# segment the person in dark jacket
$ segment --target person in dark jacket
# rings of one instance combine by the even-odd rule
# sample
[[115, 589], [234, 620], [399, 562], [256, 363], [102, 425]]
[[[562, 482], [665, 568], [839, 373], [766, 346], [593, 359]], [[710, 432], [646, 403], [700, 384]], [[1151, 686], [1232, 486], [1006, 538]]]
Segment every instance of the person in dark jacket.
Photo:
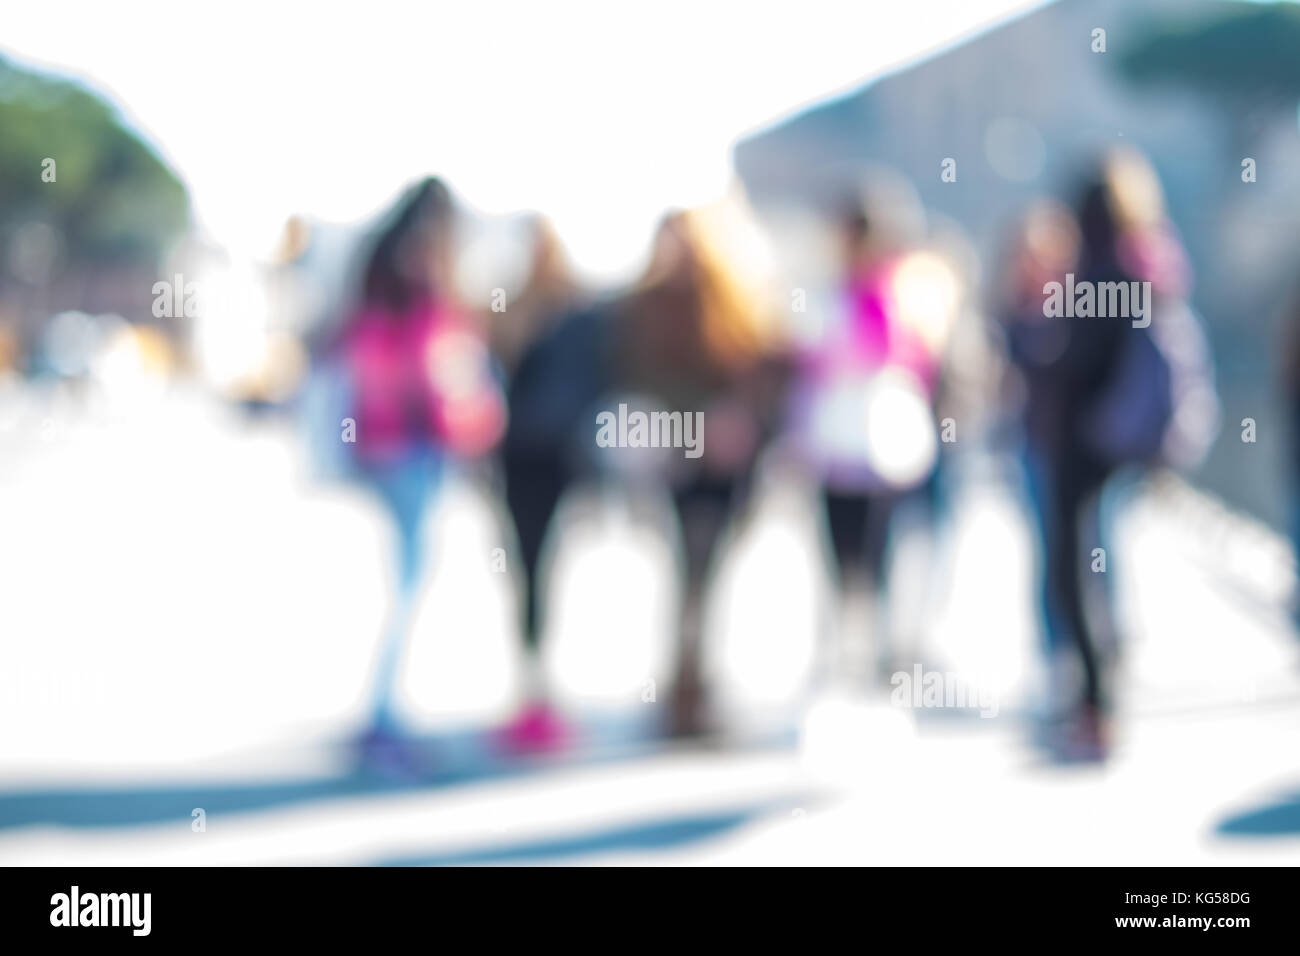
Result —
[[560, 499], [577, 481], [596, 474], [599, 461], [628, 454], [627, 448], [597, 449], [598, 415], [616, 412], [621, 397], [642, 396], [660, 410], [702, 416], [701, 453], [696, 458], [681, 449], [663, 457], [664, 473], [653, 476], [671, 491], [683, 530], [685, 588], [670, 729], [684, 734], [701, 729], [705, 720], [698, 673], [700, 608], [707, 562], [734, 508], [776, 411], [769, 317], [750, 280], [723, 249], [727, 215], [708, 207], [670, 215], [660, 226], [649, 267], [633, 291], [576, 311], [535, 343], [518, 364], [508, 393], [512, 419], [504, 444], [507, 501], [518, 535], [526, 579], [524, 633], [533, 672], [531, 701], [503, 735], [508, 746], [519, 749], [545, 749], [561, 745], [570, 733], [536, 677], [543, 604], [538, 571], [543, 542]]
[[[1117, 641], [1105, 573], [1114, 571], [1103, 547], [1099, 503], [1103, 487], [1120, 466], [1156, 460], [1169, 410], [1170, 386], [1149, 329], [1153, 301], [1181, 296], [1188, 280], [1185, 259], [1165, 220], [1161, 191], [1153, 170], [1140, 155], [1126, 151], [1107, 155], [1097, 175], [1086, 182], [1074, 213], [1046, 203], [1035, 208], [1026, 218], [1011, 262], [1011, 288], [1002, 309], [1010, 355], [1023, 381], [1025, 462], [1034, 515], [1042, 544], [1042, 607], [1045, 623], [1053, 708], [1044, 723], [1042, 741], [1053, 756], [1065, 760], [1102, 760], [1109, 749]], [[1053, 282], [1065, 288], [1098, 290], [1105, 283], [1136, 283], [1147, 290], [1144, 306], [1131, 300], [1126, 315], [1101, 315], [1096, 305], [1071, 316], [1045, 306]], [[1155, 356], [1148, 375], [1135, 375], [1145, 355]], [[1145, 436], [1124, 433], [1135, 422], [1148, 423]]]

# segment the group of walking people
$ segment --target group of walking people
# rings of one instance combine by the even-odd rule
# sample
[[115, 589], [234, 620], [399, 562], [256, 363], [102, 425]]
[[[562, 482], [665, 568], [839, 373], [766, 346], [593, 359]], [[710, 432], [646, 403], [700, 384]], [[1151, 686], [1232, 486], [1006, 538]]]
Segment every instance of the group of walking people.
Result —
[[[402, 763], [408, 739], [394, 710], [394, 688], [425, 566], [424, 518], [452, 461], [478, 460], [491, 488], [501, 489], [517, 542], [524, 587], [519, 627], [530, 664], [526, 702], [496, 739], [510, 752], [546, 751], [573, 744], [577, 732], [548, 695], [538, 658], [546, 612], [543, 550], [563, 497], [585, 481], [612, 483], [632, 493], [647, 484], [673, 502], [680, 530], [681, 580], [675, 671], [665, 710], [665, 732], [688, 735], [711, 729], [708, 690], [701, 678], [702, 612], [709, 570], [727, 528], [748, 515], [755, 475], [768, 452], [799, 469], [819, 491], [841, 600], [861, 591], [883, 598], [893, 517], [908, 498], [933, 505], [954, 424], [947, 377], [961, 323], [981, 322], [980, 337], [999, 345], [1006, 374], [999, 392], [1024, 473], [1041, 546], [1043, 627], [1051, 707], [1040, 722], [1041, 742], [1062, 759], [1101, 759], [1110, 742], [1117, 635], [1102, 577], [1086, 573], [1094, 547], [1102, 547], [1098, 499], [1111, 476], [1130, 467], [1174, 460], [1176, 405], [1198, 382], [1195, 322], [1185, 308], [1189, 270], [1164, 212], [1157, 179], [1141, 158], [1129, 153], [1107, 156], [1070, 205], [1044, 200], [1025, 213], [998, 265], [999, 283], [987, 295], [947, 257], [923, 241], [899, 235], [857, 193], [826, 212], [839, 241], [834, 283], [813, 336], [790, 334], [790, 295], [741, 253], [763, 227], [740, 198], [668, 214], [660, 222], [645, 271], [630, 287], [601, 295], [585, 291], [565, 267], [562, 249], [543, 219], [535, 219], [530, 276], [503, 312], [466, 304], [454, 291], [458, 210], [445, 184], [433, 178], [413, 186], [368, 246], [356, 301], [321, 353], [344, 370], [356, 432], [352, 473], [379, 497], [396, 527], [399, 553], [393, 597], [374, 675], [372, 719], [360, 745], [367, 760]], [[702, 416], [702, 453], [630, 457], [632, 450], [597, 446], [597, 416], [622, 404]], [[1151, 326], [1046, 314], [1043, 286], [1070, 273], [1080, 282], [1149, 281], [1155, 304]], [[874, 645], [884, 672], [901, 662], [879, 624]]]

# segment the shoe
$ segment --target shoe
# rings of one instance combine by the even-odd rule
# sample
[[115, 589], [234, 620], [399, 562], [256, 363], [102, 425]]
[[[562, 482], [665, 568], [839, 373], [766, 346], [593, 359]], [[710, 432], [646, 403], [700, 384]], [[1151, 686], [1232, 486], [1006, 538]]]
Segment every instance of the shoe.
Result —
[[358, 763], [363, 771], [394, 779], [411, 779], [426, 776], [434, 767], [426, 748], [418, 742], [386, 726], [376, 724], [365, 732], [353, 743]]
[[503, 750], [513, 755], [552, 753], [566, 748], [572, 743], [575, 733], [570, 725], [555, 708], [545, 702], [535, 701], [526, 705], [522, 711], [495, 735], [497, 745]]
[[688, 677], [680, 681], [670, 692], [664, 731], [669, 738], [680, 740], [688, 740], [708, 737], [717, 732], [710, 705], [711, 701], [705, 689], [699, 682]]
[[1066, 764], [1099, 763], [1106, 759], [1110, 751], [1110, 730], [1108, 721], [1092, 705], [1084, 705], [1075, 711], [1040, 728], [1037, 742], [1055, 762]]

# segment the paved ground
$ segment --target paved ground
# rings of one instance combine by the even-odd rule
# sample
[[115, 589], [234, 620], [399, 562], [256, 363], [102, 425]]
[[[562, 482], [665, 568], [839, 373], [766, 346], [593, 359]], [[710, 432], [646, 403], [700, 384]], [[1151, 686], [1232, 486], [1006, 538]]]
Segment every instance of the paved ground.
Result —
[[308, 482], [290, 436], [182, 394], [110, 415], [6, 396], [0, 413], [0, 863], [434, 863], [457, 862], [1215, 863], [1300, 862], [1300, 669], [1285, 604], [1293, 573], [1279, 538], [1173, 482], [1119, 504], [1109, 566], [1127, 634], [1120, 747], [1106, 767], [1068, 770], [1039, 765], [1024, 744], [1023, 717], [1037, 685], [1030, 538], [1013, 495], [988, 463], [962, 468], [951, 529], [937, 548], [910, 534], [898, 548], [898, 621], [920, 606], [928, 624], [915, 638], [926, 666], [984, 692], [989, 716], [891, 707], [884, 692], [824, 681], [825, 581], [805, 497], [779, 483], [718, 573], [710, 659], [731, 733], [724, 745], [663, 749], [637, 737], [636, 724], [654, 719], [669, 666], [670, 551], [655, 526], [628, 525], [615, 508], [573, 530], [556, 556], [551, 677], [595, 742], [565, 760], [525, 766], [484, 749], [484, 730], [511, 712], [520, 682], [509, 607], [511, 575], [493, 572], [492, 549], [509, 546], [487, 504], [461, 485], [450, 490], [432, 525], [437, 567], [407, 660], [402, 702], [410, 722], [438, 744], [439, 770], [417, 784], [358, 774], [339, 743], [357, 728], [384, 606], [386, 530], [364, 496]]

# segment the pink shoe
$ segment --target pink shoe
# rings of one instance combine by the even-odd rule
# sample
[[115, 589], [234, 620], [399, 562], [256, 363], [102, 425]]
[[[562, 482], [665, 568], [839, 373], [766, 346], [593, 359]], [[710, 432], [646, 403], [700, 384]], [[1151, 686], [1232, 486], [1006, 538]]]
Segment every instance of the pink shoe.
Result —
[[543, 702], [531, 702], [508, 724], [496, 733], [496, 741], [501, 748], [514, 755], [548, 753], [558, 751], [569, 745], [573, 737], [573, 730], [556, 709]]

